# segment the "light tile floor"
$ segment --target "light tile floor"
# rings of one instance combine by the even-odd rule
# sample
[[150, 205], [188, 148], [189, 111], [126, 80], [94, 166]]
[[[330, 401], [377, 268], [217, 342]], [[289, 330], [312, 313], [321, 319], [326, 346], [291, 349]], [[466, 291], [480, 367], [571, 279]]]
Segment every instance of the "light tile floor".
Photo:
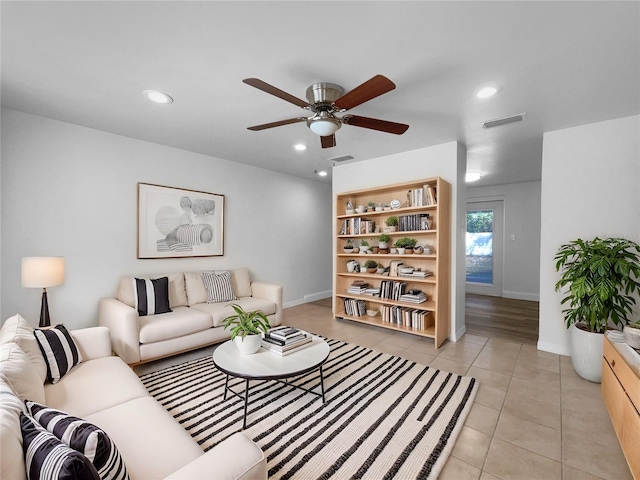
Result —
[[[601, 397], [600, 386], [582, 379], [574, 372], [569, 358], [536, 350], [535, 346], [466, 334], [458, 343], [447, 342], [436, 351], [432, 340], [355, 322], [335, 319], [326, 304], [318, 302], [285, 309], [285, 323], [318, 334], [367, 347], [447, 371], [476, 378], [480, 385], [474, 404], [439, 480], [525, 480], [588, 480], [592, 479], [625, 480], [632, 478]], [[140, 374], [185, 361], [185, 355], [137, 367], [135, 372]], [[190, 358], [198, 358], [211, 352], [211, 347], [188, 354]]]

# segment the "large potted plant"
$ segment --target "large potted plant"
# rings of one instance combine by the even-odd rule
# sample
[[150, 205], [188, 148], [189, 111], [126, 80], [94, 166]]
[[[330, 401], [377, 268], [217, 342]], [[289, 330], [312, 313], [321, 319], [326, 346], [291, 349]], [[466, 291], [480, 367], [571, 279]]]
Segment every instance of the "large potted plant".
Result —
[[254, 354], [260, 349], [262, 337], [261, 332], [267, 333], [270, 328], [269, 320], [262, 312], [258, 310], [250, 312], [246, 312], [243, 308], [235, 304], [231, 304], [236, 314], [226, 317], [223, 321], [224, 329], [231, 328], [231, 339], [242, 354]]
[[617, 326], [623, 326], [630, 322], [627, 317], [631, 314], [636, 300], [632, 295], [640, 289], [640, 246], [632, 241], [621, 238], [597, 238], [587, 241], [579, 239], [561, 246], [554, 258], [556, 271], [561, 271], [561, 276], [555, 286], [556, 291], [563, 293], [561, 304], [566, 307], [563, 312], [567, 327], [570, 331], [571, 356], [573, 367], [580, 376], [593, 382], [601, 382], [601, 364], [603, 341], [603, 335], [611, 322]]

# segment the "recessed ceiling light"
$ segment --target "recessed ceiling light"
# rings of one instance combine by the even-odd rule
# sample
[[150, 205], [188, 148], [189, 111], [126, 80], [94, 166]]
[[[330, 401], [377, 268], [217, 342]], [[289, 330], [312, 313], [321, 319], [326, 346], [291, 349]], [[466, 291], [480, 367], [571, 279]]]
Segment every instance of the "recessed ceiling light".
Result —
[[465, 181], [468, 182], [474, 182], [480, 179], [481, 177], [481, 173], [479, 172], [466, 172], [465, 177]]
[[292, 147], [296, 150], [299, 151], [303, 151], [307, 149], [307, 146], [303, 144], [296, 144]]
[[493, 96], [499, 92], [501, 87], [493, 85], [489, 85], [482, 88], [476, 92], [476, 96], [481, 99], [485, 99]]
[[328, 172], [324, 170], [319, 170], [321, 171], [316, 171], [317, 175], [321, 176], [322, 177], [327, 176], [328, 174]]
[[148, 99], [154, 102], [162, 104], [169, 104], [173, 102], [173, 98], [166, 94], [158, 91], [152, 90], [146, 90], [142, 92]]

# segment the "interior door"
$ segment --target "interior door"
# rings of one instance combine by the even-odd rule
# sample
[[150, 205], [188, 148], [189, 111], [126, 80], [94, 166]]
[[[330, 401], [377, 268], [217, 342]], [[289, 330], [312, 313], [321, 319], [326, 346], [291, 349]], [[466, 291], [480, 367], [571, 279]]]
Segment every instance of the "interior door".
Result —
[[489, 201], [485, 202], [467, 202], [466, 257], [466, 292], [471, 293], [495, 296], [502, 296], [503, 290], [503, 254], [504, 232], [504, 214], [503, 201]]

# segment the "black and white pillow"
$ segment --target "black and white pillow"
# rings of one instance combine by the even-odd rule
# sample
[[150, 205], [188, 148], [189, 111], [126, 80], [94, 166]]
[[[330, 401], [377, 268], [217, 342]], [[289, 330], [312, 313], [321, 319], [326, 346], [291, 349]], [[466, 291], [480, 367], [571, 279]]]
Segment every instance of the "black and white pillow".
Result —
[[100, 480], [98, 473], [92, 463], [82, 454], [66, 445], [45, 429], [30, 416], [20, 413], [20, 420], [27, 477], [30, 480], [49, 479]]
[[25, 404], [28, 412], [39, 424], [69, 447], [83, 454], [95, 467], [101, 479], [116, 480], [128, 480], [128, 476], [125, 464], [115, 445], [105, 432], [91, 423], [58, 410], [27, 400]]
[[53, 384], [60, 380], [74, 366], [82, 362], [82, 357], [73, 339], [64, 325], [58, 324], [51, 328], [47, 329], [37, 329], [33, 331], [47, 365], [47, 380]]
[[209, 272], [202, 272], [203, 281], [206, 289], [208, 298], [207, 303], [214, 303], [238, 300], [234, 293], [231, 279], [231, 275], [229, 271], [219, 273]]
[[133, 282], [135, 303], [135, 307], [138, 312], [138, 315], [142, 316], [158, 314], [171, 312], [169, 301], [169, 282], [168, 277], [163, 277], [155, 279], [141, 279], [133, 277]]

